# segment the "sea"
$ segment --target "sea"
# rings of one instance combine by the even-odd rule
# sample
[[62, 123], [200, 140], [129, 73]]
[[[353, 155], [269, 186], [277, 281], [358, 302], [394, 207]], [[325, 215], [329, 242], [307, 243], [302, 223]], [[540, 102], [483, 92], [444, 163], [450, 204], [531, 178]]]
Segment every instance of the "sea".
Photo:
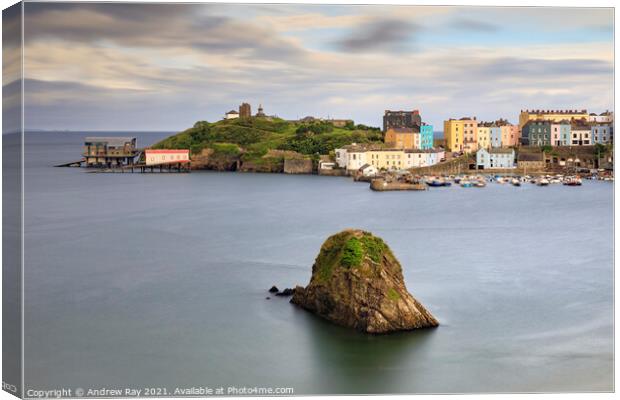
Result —
[[[422, 192], [372, 192], [367, 185], [342, 177], [224, 172], [158, 173], [89, 173], [85, 168], [54, 168], [58, 164], [80, 159], [85, 132], [29, 132], [25, 140], [24, 237], [25, 389], [156, 389], [155, 394], [174, 394], [176, 389], [209, 388], [263, 390], [290, 390], [295, 394], [466, 393], [613, 391], [613, 182], [585, 181], [582, 187], [489, 184], [486, 188], [435, 188]], [[273, 284], [281, 289], [309, 283], [313, 262], [325, 238], [346, 228], [362, 228], [384, 239], [402, 264], [407, 289], [440, 321], [440, 327], [385, 335], [364, 334], [334, 325], [267, 292]], [[96, 133], [102, 135], [137, 135], [139, 147], [153, 144], [171, 133]]]

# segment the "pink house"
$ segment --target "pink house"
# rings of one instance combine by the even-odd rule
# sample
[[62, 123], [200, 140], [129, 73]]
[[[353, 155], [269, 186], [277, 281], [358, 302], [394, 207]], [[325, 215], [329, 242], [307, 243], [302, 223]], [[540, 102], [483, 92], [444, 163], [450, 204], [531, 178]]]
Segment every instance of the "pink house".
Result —
[[519, 131], [519, 127], [516, 125], [507, 124], [502, 126], [501, 127], [501, 141], [502, 147], [509, 147], [518, 145], [519, 141], [520, 132]]

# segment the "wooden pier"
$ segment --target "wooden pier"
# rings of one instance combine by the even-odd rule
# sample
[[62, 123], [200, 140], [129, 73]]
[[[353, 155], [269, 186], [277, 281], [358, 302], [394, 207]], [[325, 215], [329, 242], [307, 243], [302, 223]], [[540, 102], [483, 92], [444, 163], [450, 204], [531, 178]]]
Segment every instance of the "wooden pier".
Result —
[[164, 163], [152, 165], [140, 164], [135, 164], [112, 168], [97, 169], [88, 172], [95, 173], [189, 173], [191, 169], [189, 164], [191, 163], [185, 162], [183, 163]]

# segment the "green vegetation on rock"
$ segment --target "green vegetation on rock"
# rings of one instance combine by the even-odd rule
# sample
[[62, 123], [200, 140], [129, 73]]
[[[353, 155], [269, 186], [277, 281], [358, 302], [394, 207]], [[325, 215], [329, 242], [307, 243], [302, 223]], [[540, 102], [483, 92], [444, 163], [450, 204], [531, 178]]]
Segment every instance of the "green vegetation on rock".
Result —
[[384, 252], [387, 246], [386, 245], [381, 238], [377, 237], [368, 234], [363, 236], [361, 240], [365, 251], [369, 258], [376, 263], [380, 262]]
[[318, 268], [318, 278], [323, 281], [330, 278], [335, 268], [339, 266], [346, 268], [351, 268], [360, 267], [365, 261], [369, 261], [375, 264], [380, 263], [383, 258], [384, 254], [391, 253], [388, 247], [382, 239], [373, 235], [368, 232], [362, 232], [361, 236], [350, 231], [344, 231], [327, 239], [323, 245], [315, 263]]
[[362, 248], [362, 242], [358, 239], [356, 237], [352, 237], [346, 241], [343, 249], [343, 253], [341, 261], [341, 264], [346, 267], [356, 267], [360, 265], [362, 260], [364, 256], [364, 251]]
[[319, 154], [328, 154], [335, 149], [351, 143], [383, 143], [383, 133], [377, 128], [372, 128], [361, 125], [338, 128], [327, 122], [320, 121], [312, 123], [295, 123], [276, 118], [269, 118], [251, 117], [220, 121], [213, 123], [202, 121], [196, 122], [193, 127], [165, 139], [151, 147], [158, 149], [168, 148], [173, 149], [189, 149], [192, 155], [200, 154], [204, 148], [214, 149], [215, 153], [254, 163], [277, 162], [282, 160], [260, 160], [268, 154], [269, 150], [288, 150], [315, 157]]
[[394, 288], [390, 288], [387, 293], [387, 296], [390, 300], [397, 301], [399, 300], [401, 296], [400, 295]]

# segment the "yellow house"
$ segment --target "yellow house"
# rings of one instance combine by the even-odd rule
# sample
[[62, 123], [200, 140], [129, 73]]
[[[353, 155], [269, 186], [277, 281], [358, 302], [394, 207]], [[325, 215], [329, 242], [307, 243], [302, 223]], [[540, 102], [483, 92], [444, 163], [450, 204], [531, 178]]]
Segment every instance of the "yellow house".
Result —
[[405, 156], [405, 152], [401, 149], [377, 149], [375, 150], [369, 150], [366, 157], [367, 163], [374, 166], [378, 169], [406, 169]]
[[574, 119], [578, 120], [584, 118], [587, 120], [589, 117], [587, 110], [521, 110], [519, 117], [519, 130], [521, 130], [526, 123], [531, 120], [548, 120], [554, 122], [559, 122], [563, 120], [569, 120]]
[[411, 128], [388, 128], [386, 132], [384, 142], [388, 145], [395, 148], [404, 149], [414, 149], [419, 147], [420, 137], [420, 133]]
[[471, 118], [466, 117], [458, 120], [454, 119], [451, 119], [444, 121], [444, 137], [446, 141], [447, 150], [454, 152], [472, 152], [476, 151], [478, 147], [477, 140], [477, 122], [475, 117]]
[[488, 150], [491, 146], [491, 135], [490, 126], [482, 126], [478, 125], [477, 130], [477, 138], [478, 146], [481, 150], [483, 148]]
[[462, 151], [463, 147], [463, 143], [464, 121], [452, 119], [444, 121], [444, 136], [446, 143], [446, 147], [449, 151], [454, 152], [458, 152]]

